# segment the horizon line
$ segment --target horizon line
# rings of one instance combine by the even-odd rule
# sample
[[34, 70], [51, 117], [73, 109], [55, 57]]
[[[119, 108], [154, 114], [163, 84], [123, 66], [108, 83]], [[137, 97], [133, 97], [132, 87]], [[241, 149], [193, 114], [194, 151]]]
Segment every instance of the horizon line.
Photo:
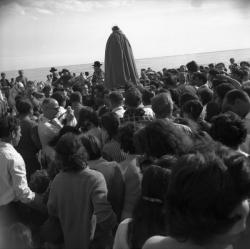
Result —
[[[189, 55], [206, 54], [210, 53], [223, 52], [239, 50], [250, 50], [250, 46], [249, 48], [230, 49], [222, 50], [218, 50], [206, 52], [196, 52], [192, 53], [176, 54], [167, 55], [163, 56], [147, 57], [140, 58], [136, 58], [134, 59], [138, 61], [141, 60], [152, 59], [168, 57], [183, 56]], [[52, 66], [40, 66], [42, 67], [24, 68], [20, 69], [1, 70], [7, 72], [18, 70], [30, 70], [37, 69], [48, 68]], [[91, 64], [94, 62], [89, 62], [87, 63], [74, 64], [62, 65], [52, 65], [55, 67], [64, 67], [69, 66], [82, 65], [86, 65]], [[100, 61], [103, 63], [105, 62]]]

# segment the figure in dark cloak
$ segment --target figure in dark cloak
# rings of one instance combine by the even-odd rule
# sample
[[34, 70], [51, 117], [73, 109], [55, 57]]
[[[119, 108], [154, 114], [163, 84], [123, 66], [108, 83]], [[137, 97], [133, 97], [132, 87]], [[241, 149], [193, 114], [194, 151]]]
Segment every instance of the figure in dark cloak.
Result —
[[104, 84], [108, 89], [112, 89], [123, 88], [127, 85], [133, 83], [131, 84], [137, 85], [139, 82], [139, 78], [135, 63], [133, 54], [131, 46], [128, 40], [121, 30], [120, 30], [118, 26], [114, 26], [112, 29], [112, 33], [108, 39], [106, 46], [105, 55], [105, 80]]

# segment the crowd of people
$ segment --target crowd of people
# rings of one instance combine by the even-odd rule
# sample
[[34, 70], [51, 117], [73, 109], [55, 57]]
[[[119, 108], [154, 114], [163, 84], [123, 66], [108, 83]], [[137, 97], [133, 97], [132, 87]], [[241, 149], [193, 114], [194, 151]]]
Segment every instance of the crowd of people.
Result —
[[98, 61], [94, 62], [94, 75], [82, 74], [78, 76], [66, 69], [58, 73], [56, 68], [52, 67], [46, 81], [42, 83], [28, 80], [21, 69], [18, 77], [10, 82], [6, 77], [5, 73], [1, 73], [0, 112], [0, 248], [45, 249], [61, 248], [70, 249], [210, 249], [247, 249], [250, 244], [250, 227], [249, 208], [250, 186], [250, 62], [243, 61], [238, 64], [231, 57], [229, 68], [222, 63], [205, 66], [192, 61], [175, 69], [167, 69], [157, 72], [149, 68], [141, 70], [140, 78], [137, 84], [127, 83], [122, 89], [105, 89], [104, 74]]

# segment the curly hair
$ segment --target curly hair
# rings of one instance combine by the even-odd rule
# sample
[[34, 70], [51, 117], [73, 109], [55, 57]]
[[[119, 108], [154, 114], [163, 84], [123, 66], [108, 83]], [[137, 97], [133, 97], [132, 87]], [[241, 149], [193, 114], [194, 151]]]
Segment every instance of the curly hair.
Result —
[[12, 116], [5, 116], [0, 119], [0, 138], [9, 138], [12, 133], [13, 132], [17, 133], [19, 126], [20, 128], [20, 123], [18, 119], [16, 117]]
[[231, 216], [233, 210], [250, 196], [250, 176], [249, 161], [242, 155], [225, 147], [218, 147], [218, 151], [209, 151], [205, 153], [196, 152], [184, 155], [179, 158], [176, 165], [172, 169], [170, 181], [166, 198], [166, 213], [169, 235], [174, 238], [182, 242], [189, 240], [196, 244], [203, 245], [209, 243], [218, 235], [227, 233], [237, 221], [242, 218], [237, 215]]
[[218, 141], [227, 146], [235, 149], [236, 148], [246, 140], [247, 132], [247, 130], [243, 122], [238, 115], [232, 112], [228, 112], [216, 116], [211, 120], [212, 125], [210, 131], [211, 136], [214, 140]]

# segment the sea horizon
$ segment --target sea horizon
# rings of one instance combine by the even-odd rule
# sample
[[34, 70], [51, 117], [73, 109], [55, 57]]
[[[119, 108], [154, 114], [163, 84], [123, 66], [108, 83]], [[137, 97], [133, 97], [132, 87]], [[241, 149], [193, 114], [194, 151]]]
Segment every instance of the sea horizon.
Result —
[[[154, 57], [148, 57], [135, 59], [136, 63], [138, 74], [142, 68], [147, 68], [149, 67], [156, 71], [161, 71], [164, 67], [169, 68], [175, 68], [185, 64], [194, 59], [198, 64], [205, 65], [212, 63], [224, 62], [227, 66], [231, 57], [235, 58], [236, 62], [242, 61], [243, 60], [250, 61], [250, 48], [244, 48], [242, 49], [224, 50], [195, 53], [191, 53], [171, 55]], [[82, 72], [88, 71], [90, 74], [93, 73], [92, 63], [75, 64], [65, 65], [52, 65], [44, 67], [32, 68], [21, 68], [29, 80], [44, 81], [46, 80], [46, 75], [50, 74], [49, 69], [54, 66], [59, 71], [66, 68], [78, 75]], [[14, 70], [5, 70], [6, 78], [13, 78], [17, 77], [17, 72], [19, 69]], [[101, 61], [103, 64], [102, 68], [104, 69], [104, 63]]]

